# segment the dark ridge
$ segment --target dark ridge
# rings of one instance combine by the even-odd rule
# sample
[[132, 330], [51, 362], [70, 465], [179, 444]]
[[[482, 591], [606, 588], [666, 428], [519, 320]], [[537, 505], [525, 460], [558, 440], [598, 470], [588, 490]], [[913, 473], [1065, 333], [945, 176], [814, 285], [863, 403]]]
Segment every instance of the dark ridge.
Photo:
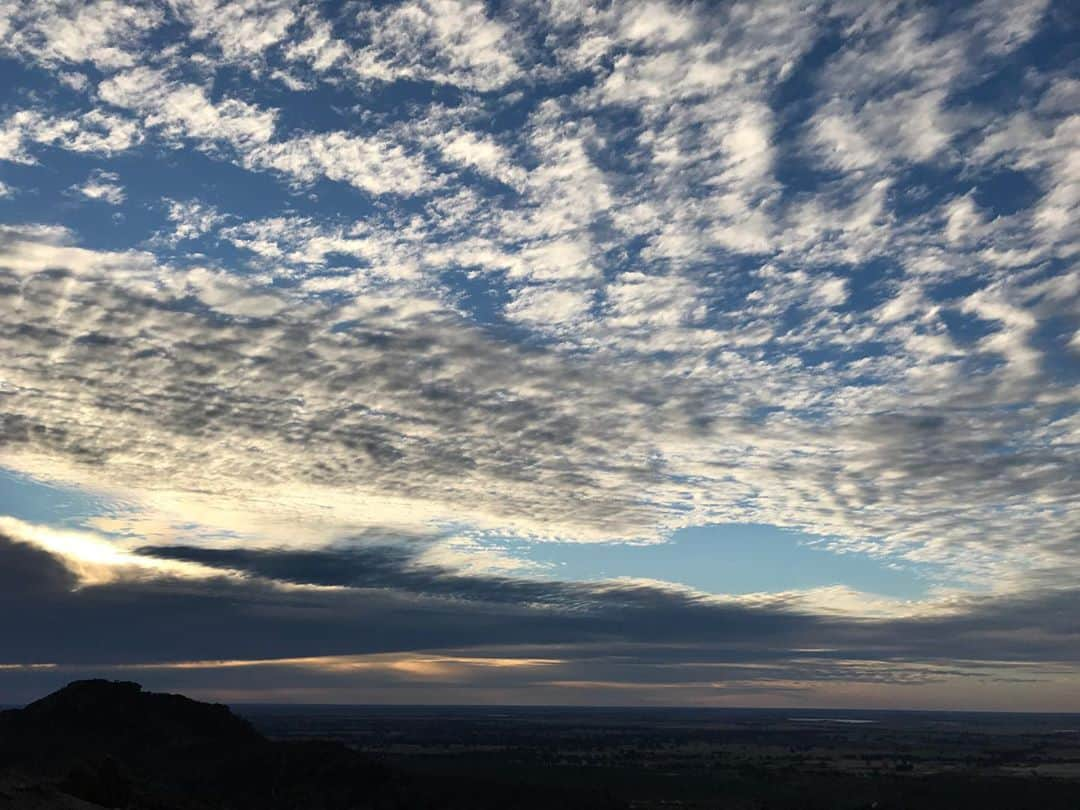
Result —
[[91, 680], [76, 682], [22, 709], [0, 712], [0, 810], [28, 810], [35, 807], [76, 807], [75, 799], [97, 807], [178, 810], [210, 808], [343, 808], [368, 806], [365, 801], [388, 779], [382, 766], [336, 742], [282, 743], [268, 740], [224, 705], [203, 703], [178, 695], [145, 692], [137, 683]]
[[97, 680], [84, 680], [75, 682], [23, 708], [0, 713], [0, 726], [7, 724], [20, 729], [25, 733], [67, 738], [79, 744], [90, 738], [107, 746], [225, 744], [248, 745], [261, 741], [261, 737], [248, 722], [235, 715], [225, 705], [201, 703], [179, 695], [144, 692], [139, 684], [132, 682]]

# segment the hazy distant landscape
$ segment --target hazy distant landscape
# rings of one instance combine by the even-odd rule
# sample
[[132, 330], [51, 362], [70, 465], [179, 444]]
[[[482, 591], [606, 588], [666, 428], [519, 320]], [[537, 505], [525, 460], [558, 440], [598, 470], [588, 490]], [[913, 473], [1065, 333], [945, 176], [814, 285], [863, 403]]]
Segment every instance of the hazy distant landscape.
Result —
[[274, 739], [332, 738], [423, 779], [451, 783], [462, 778], [525, 788], [558, 786], [596, 791], [620, 807], [882, 807], [1077, 807], [1080, 802], [1080, 715], [764, 709], [491, 707], [284, 706], [237, 706], [237, 710]]

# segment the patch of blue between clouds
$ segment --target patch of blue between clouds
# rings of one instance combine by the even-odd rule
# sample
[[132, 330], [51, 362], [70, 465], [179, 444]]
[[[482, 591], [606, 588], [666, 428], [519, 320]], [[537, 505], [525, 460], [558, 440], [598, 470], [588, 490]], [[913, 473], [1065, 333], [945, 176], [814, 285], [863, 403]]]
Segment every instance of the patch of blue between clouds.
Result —
[[4, 468], [0, 466], [0, 516], [7, 516], [31, 523], [39, 523], [70, 528], [81, 527], [88, 518], [106, 514], [114, 514], [120, 507], [113, 501], [75, 488], [49, 484]]
[[565, 580], [592, 581], [624, 577], [657, 579], [680, 584], [711, 593], [733, 595], [807, 589], [838, 585], [898, 599], [924, 599], [943, 573], [935, 565], [855, 552], [837, 553], [824, 548], [825, 537], [763, 524], [718, 524], [685, 528], [674, 532], [667, 542], [656, 544], [603, 544], [536, 542], [508, 539], [484, 539], [484, 544], [496, 547], [515, 558], [547, 567], [548, 576]]

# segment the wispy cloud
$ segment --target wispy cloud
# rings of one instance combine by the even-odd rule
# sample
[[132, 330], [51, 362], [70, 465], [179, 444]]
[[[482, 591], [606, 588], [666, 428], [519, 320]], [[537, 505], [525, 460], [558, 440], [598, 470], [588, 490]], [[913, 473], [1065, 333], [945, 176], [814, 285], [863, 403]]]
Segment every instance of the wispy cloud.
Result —
[[123, 186], [119, 184], [119, 177], [116, 173], [97, 171], [90, 175], [82, 185], [74, 188], [76, 192], [89, 199], [101, 201], [115, 206], [122, 204], [126, 196]]

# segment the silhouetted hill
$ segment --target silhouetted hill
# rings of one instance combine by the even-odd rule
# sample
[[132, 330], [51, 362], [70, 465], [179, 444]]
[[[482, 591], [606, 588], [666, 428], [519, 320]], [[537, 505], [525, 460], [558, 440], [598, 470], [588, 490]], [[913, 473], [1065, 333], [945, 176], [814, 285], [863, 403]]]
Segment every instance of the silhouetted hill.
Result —
[[0, 766], [8, 775], [0, 781], [0, 809], [60, 805], [63, 794], [102, 806], [171, 809], [194, 808], [363, 807], [376, 789], [388, 782], [386, 769], [336, 742], [280, 743], [269, 741], [224, 706], [197, 702], [178, 695], [149, 693], [133, 682], [78, 681], [22, 709], [0, 712]]
[[0, 732], [6, 727], [26, 735], [50, 738], [79, 745], [90, 740], [113, 752], [133, 747], [193, 745], [249, 745], [262, 741], [262, 737], [244, 720], [236, 716], [225, 705], [201, 703], [179, 695], [144, 692], [138, 683], [101, 680], [75, 681], [60, 690], [21, 709], [0, 712]]

